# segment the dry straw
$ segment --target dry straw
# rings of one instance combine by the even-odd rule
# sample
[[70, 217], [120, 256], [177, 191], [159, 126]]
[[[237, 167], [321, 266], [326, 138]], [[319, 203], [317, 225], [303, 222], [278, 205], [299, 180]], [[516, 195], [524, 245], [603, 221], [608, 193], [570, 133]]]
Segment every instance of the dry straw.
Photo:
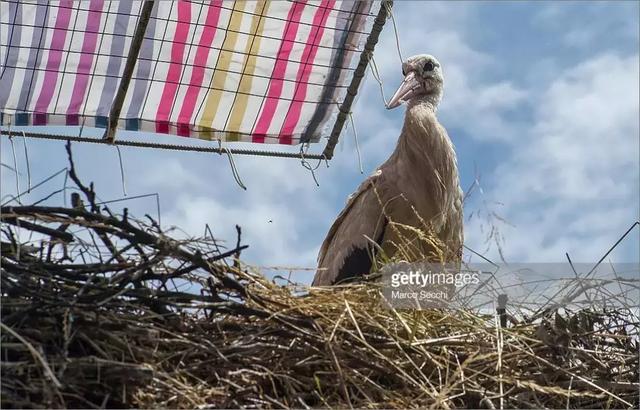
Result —
[[464, 310], [397, 311], [381, 303], [379, 286], [373, 283], [310, 290], [301, 297], [293, 286], [279, 286], [261, 275], [247, 271], [239, 262], [240, 243], [226, 250], [212, 238], [175, 239], [148, 216], [143, 220], [133, 219], [126, 211], [119, 216], [95, 204], [93, 188], [81, 185], [72, 167], [70, 174], [86, 197], [87, 206], [76, 195], [73, 208], [34, 206], [6, 206], [2, 208], [2, 408], [74, 407], [233, 408], [241, 407], [434, 408], [638, 408], [638, 325], [624, 309], [601, 311], [554, 311], [531, 323], [520, 318], [519, 324], [501, 329], [495, 316]]

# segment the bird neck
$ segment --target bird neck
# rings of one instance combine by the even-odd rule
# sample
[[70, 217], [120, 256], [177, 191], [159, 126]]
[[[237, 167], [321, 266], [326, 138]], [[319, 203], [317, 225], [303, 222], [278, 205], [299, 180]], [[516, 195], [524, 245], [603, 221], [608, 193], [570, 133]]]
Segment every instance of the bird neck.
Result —
[[[453, 145], [446, 131], [440, 124], [433, 109], [432, 105], [427, 102], [408, 106], [402, 131], [395, 150], [388, 162], [392, 167], [400, 167], [405, 170], [411, 170], [410, 174], [404, 176], [408, 179], [406, 183], [416, 188], [405, 193], [412, 203], [427, 206], [431, 206], [443, 212], [451, 208], [456, 200], [460, 199], [459, 180], [456, 155]], [[426, 200], [415, 197], [421, 192], [429, 192], [430, 199]]]
[[415, 162], [417, 166], [427, 165], [437, 169], [450, 169], [456, 158], [453, 146], [445, 130], [441, 126], [437, 119], [433, 102], [426, 99], [419, 103], [412, 104], [407, 107], [403, 129], [394, 154], [403, 157], [403, 161]]
[[442, 97], [442, 91], [438, 90], [427, 94], [423, 94], [412, 99], [407, 102], [407, 114], [412, 108], [425, 109], [435, 113], [440, 102]]

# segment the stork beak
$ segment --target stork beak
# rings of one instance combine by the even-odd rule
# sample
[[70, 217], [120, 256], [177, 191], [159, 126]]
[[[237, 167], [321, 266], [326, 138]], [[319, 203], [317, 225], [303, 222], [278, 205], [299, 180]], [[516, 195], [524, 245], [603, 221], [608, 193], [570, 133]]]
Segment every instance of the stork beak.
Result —
[[387, 106], [387, 109], [391, 109], [395, 108], [399, 106], [404, 102], [406, 102], [423, 90], [423, 87], [416, 77], [416, 73], [412, 71], [407, 74], [407, 75], [402, 83], [391, 99]]

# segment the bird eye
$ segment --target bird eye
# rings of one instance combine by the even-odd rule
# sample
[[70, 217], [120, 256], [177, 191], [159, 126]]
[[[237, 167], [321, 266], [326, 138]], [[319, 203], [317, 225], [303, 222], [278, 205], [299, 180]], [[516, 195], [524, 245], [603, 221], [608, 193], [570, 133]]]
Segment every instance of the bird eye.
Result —
[[435, 67], [432, 61], [427, 61], [424, 66], [423, 69], [424, 72], [428, 72], [433, 71]]

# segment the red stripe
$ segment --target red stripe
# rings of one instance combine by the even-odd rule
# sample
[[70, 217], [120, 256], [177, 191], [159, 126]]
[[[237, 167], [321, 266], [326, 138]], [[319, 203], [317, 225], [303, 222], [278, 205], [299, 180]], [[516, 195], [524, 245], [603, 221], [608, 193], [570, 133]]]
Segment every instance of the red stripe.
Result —
[[[192, 75], [190, 81], [178, 118], [178, 123], [189, 124], [191, 121], [191, 117], [195, 109], [197, 98], [200, 92], [205, 70], [204, 65], [206, 64], [213, 40], [215, 36], [221, 8], [221, 0], [217, 0], [210, 2], [204, 28], [199, 41], [194, 61], [198, 66], [193, 66]], [[178, 135], [189, 136], [189, 127], [178, 127]]]
[[[73, 90], [71, 96], [71, 101], [67, 109], [68, 121], [68, 125], [77, 125], [77, 115], [80, 107], [84, 99], [89, 79], [89, 75], [92, 64], [95, 51], [103, 6], [104, 4], [103, 0], [91, 0], [82, 48], [82, 52], [79, 62]], [[69, 124], [70, 121], [75, 124]]]
[[[67, 0], [61, 2], [58, 6], [58, 11], [54, 30], [49, 50], [46, 71], [39, 96], [35, 106], [35, 112], [42, 113], [46, 113], [56, 87], [58, 73], [67, 33], [71, 14], [71, 8], [73, 5], [71, 0]], [[40, 126], [42, 119], [39, 115], [36, 117]]]
[[314, 16], [312, 29], [307, 40], [301, 61], [303, 62], [299, 66], [296, 78], [296, 84], [294, 97], [291, 103], [281, 130], [279, 140], [279, 144], [292, 145], [292, 134], [299, 120], [303, 103], [306, 97], [308, 82], [319, 46], [323, 36], [326, 22], [335, 4], [335, 0], [330, 0], [325, 7], [319, 7]]
[[171, 57], [171, 61], [167, 76], [165, 80], [165, 84], [156, 115], [156, 132], [163, 133], [168, 133], [169, 127], [168, 121], [171, 108], [176, 95], [177, 90], [183, 63], [184, 52], [191, 21], [191, 3], [186, 1], [178, 1], [178, 20], [176, 30], [172, 42]]
[[299, 2], [295, 2], [288, 13], [287, 20], [284, 31], [284, 37], [279, 49], [276, 61], [269, 84], [268, 93], [261, 112], [259, 119], [256, 124], [252, 137], [252, 142], [259, 143], [263, 143], [267, 132], [269, 128], [279, 101], [282, 92], [283, 84], [283, 78], [285, 74], [288, 61], [296, 36], [301, 15], [307, 1], [305, 0]]

